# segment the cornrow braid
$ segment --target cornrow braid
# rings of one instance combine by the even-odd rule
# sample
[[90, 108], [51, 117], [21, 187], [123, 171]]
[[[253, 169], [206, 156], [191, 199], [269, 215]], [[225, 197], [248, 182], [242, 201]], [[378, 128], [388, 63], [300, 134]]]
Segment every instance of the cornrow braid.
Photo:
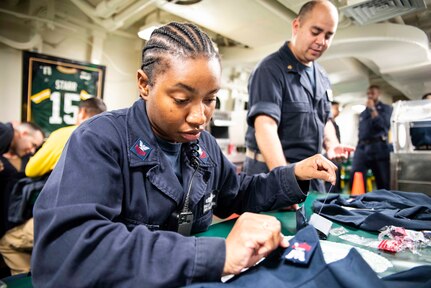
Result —
[[208, 35], [202, 31], [195, 25], [188, 23], [172, 22], [155, 30], [154, 30], [147, 44], [142, 51], [142, 64], [141, 68], [146, 74], [148, 76], [150, 85], [154, 84], [155, 79], [155, 75], [163, 73], [169, 68], [169, 62], [168, 55], [172, 55], [182, 57], [191, 57], [204, 56], [210, 58], [217, 58], [220, 62], [220, 57]]
[[167, 36], [168, 37], [172, 40], [176, 42], [188, 50], [192, 50], [193, 48], [179, 35], [174, 33], [168, 28], [165, 30], [155, 30], [152, 35], [158, 36], [157, 35], [159, 34], [163, 36]]
[[[189, 41], [187, 42], [191, 42], [194, 47], [198, 46], [199, 45], [202, 47], [196, 40], [193, 34], [187, 28], [189, 27], [187, 24], [183, 25], [178, 25], [180, 24], [175, 22], [171, 24], [176, 28], [186, 36], [188, 36], [187, 37]], [[193, 29], [193, 27], [190, 27], [191, 28]]]

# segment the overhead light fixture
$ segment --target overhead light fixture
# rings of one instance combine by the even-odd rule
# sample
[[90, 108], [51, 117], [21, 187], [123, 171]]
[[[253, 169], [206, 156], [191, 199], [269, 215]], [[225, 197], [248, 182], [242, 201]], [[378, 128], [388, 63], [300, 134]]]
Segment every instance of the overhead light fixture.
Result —
[[153, 31], [158, 28], [164, 25], [158, 22], [152, 22], [150, 23], [145, 25], [141, 27], [140, 28], [138, 32], [138, 37], [145, 40], [149, 40], [150, 37]]
[[202, 1], [203, 0], [167, 0], [167, 2], [170, 2], [174, 4], [183, 5], [190, 5], [198, 3]]

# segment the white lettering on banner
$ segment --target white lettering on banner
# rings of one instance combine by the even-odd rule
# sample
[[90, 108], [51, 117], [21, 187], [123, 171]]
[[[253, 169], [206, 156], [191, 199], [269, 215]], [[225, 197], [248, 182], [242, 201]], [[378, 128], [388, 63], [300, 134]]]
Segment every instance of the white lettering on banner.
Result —
[[78, 84], [75, 82], [63, 80], [56, 80], [55, 83], [55, 88], [56, 90], [73, 91], [73, 92], [77, 91]]

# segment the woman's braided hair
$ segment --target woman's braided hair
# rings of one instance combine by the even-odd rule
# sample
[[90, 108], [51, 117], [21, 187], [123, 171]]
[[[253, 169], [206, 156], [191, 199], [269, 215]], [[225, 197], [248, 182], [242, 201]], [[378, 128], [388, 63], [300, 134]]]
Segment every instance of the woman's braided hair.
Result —
[[194, 58], [198, 56], [204, 56], [210, 58], [214, 57], [220, 60], [219, 54], [215, 49], [211, 40], [205, 32], [201, 31], [195, 24], [172, 22], [153, 31], [150, 38], [142, 52], [142, 64], [141, 68], [146, 74], [148, 76], [150, 85], [154, 84], [154, 80], [155, 75], [164, 73], [169, 67], [169, 62], [166, 56], [169, 55]]

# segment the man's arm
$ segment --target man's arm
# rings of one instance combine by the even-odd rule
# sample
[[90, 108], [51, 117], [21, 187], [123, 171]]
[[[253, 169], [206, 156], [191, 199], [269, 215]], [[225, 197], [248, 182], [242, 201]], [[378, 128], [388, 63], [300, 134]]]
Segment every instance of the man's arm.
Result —
[[330, 149], [331, 147], [335, 147], [339, 145], [341, 145], [340, 144], [336, 136], [336, 133], [335, 128], [333, 124], [330, 120], [328, 120], [324, 128], [324, 139], [323, 144], [326, 150]]
[[[263, 156], [265, 160], [267, 166], [270, 171], [275, 168], [280, 166], [284, 166], [289, 164], [285, 158], [283, 150], [282, 145], [277, 132], [278, 128], [277, 122], [272, 118], [266, 115], [260, 115], [256, 117], [254, 127], [255, 125], [255, 131], [256, 141], [258, 145], [259, 149]], [[296, 204], [294, 204], [288, 208], [296, 210], [300, 207]]]
[[355, 148], [348, 145], [344, 145], [340, 144], [336, 136], [335, 128], [331, 121], [327, 121], [327, 122], [324, 128], [324, 137], [323, 144], [326, 150], [328, 158], [332, 160], [343, 160], [348, 158], [350, 152], [354, 152]]
[[285, 158], [282, 146], [277, 132], [278, 126], [276, 121], [272, 118], [266, 115], [260, 115], [256, 117], [254, 124], [256, 140], [260, 151], [262, 154], [270, 171], [276, 167], [283, 166], [288, 164]]

